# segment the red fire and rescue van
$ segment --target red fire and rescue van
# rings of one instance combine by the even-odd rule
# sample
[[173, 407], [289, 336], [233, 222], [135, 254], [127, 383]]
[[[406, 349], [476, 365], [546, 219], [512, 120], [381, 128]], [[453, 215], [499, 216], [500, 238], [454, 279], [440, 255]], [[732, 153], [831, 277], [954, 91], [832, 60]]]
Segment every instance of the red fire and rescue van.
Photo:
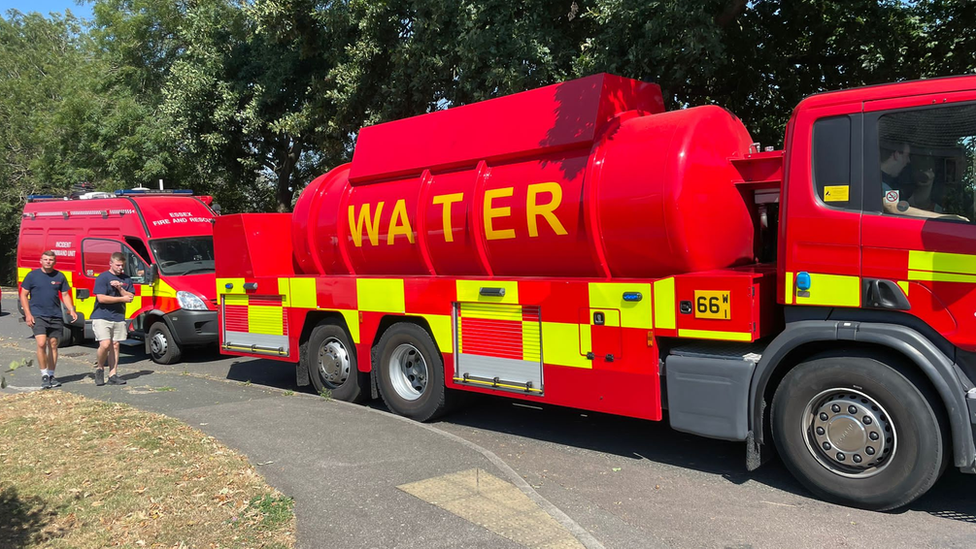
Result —
[[71, 286], [71, 292], [79, 318], [74, 325], [66, 315], [64, 344], [93, 338], [90, 318], [95, 302], [93, 291], [95, 277], [108, 270], [111, 253], [121, 252], [126, 256], [125, 273], [132, 277], [137, 297], [125, 307], [131, 335], [145, 340], [146, 352], [158, 363], [179, 362], [183, 350], [189, 346], [211, 345], [217, 342], [217, 322], [212, 231], [215, 214], [210, 196], [193, 196], [192, 191], [127, 190], [114, 193], [95, 192], [77, 193], [69, 197], [30, 196], [22, 216], [17, 254], [18, 285], [32, 269], [38, 268], [41, 252], [52, 249], [57, 257], [56, 269], [64, 273]]
[[745, 443], [748, 469], [759, 467], [774, 446], [791, 471], [813, 492], [830, 500], [874, 510], [901, 507], [928, 491], [949, 463], [967, 473], [976, 473], [976, 231], [973, 199], [976, 140], [976, 76], [947, 78], [819, 94], [800, 102], [788, 124], [784, 151], [762, 151], [736, 116], [714, 105], [666, 112], [658, 86], [608, 75], [597, 75], [531, 91], [362, 129], [352, 161], [314, 180], [301, 194], [293, 214], [250, 214], [221, 217], [214, 225], [221, 347], [226, 354], [268, 357], [297, 364], [298, 381], [350, 401], [380, 396], [392, 411], [421, 421], [436, 417], [463, 390], [671, 423], [675, 430]]

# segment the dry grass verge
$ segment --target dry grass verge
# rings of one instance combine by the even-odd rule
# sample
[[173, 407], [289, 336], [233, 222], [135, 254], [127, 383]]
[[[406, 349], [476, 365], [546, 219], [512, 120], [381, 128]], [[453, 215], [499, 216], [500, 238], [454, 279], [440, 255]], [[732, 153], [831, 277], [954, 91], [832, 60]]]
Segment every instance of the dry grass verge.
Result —
[[295, 521], [291, 500], [267, 485], [244, 458], [201, 432], [171, 418], [136, 410], [129, 406], [92, 400], [58, 390], [14, 395], [0, 399], [0, 547], [101, 548], [114, 546], [176, 548], [293, 548]]

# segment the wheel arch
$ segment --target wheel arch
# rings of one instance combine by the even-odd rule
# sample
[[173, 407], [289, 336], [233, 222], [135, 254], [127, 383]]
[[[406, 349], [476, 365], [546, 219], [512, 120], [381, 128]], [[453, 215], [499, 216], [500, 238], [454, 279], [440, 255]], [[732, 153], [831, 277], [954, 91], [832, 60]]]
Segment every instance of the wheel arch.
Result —
[[[325, 310], [326, 311], [310, 311], [306, 316], [303, 324], [302, 331], [299, 337], [299, 347], [302, 353], [307, 352], [306, 345], [310, 338], [313, 330], [324, 321], [328, 321], [342, 328], [350, 339], [350, 341], [354, 341], [347, 323], [341, 312]], [[310, 374], [307, 361], [301, 360], [301, 356], [296, 364], [296, 382], [298, 386], [308, 386], [311, 382]], [[358, 357], [356, 346], [354, 342], [349, 351], [353, 353]]]
[[[432, 329], [431, 325], [427, 318], [423, 316], [399, 315], [386, 315], [381, 319], [373, 338], [370, 346], [374, 353], [378, 344], [387, 330], [395, 324], [402, 322], [407, 323], [414, 324], [425, 330], [432, 340], [437, 351], [443, 356], [443, 341], [439, 341], [437, 336]], [[372, 359], [369, 370], [373, 369]]]
[[971, 469], [976, 461], [972, 426], [965, 394], [972, 384], [951, 360], [928, 339], [914, 329], [895, 324], [871, 323], [848, 321], [800, 321], [789, 325], [767, 348], [757, 366], [750, 389], [750, 427], [753, 432], [754, 446], [750, 452], [765, 444], [769, 418], [768, 409], [772, 395], [787, 372], [805, 359], [824, 350], [824, 343], [836, 343], [832, 349], [871, 350], [901, 359], [921, 373], [940, 400], [932, 405], [939, 407], [950, 424], [950, 441], [955, 467]]

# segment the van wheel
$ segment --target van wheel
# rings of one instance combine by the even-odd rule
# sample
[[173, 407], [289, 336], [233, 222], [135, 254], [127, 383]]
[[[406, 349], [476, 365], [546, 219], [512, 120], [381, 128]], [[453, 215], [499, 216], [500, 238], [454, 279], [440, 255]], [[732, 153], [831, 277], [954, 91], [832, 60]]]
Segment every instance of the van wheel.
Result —
[[428, 421], [442, 414], [447, 406], [448, 392], [445, 387], [443, 358], [427, 331], [415, 324], [400, 322], [390, 327], [384, 334], [377, 345], [379, 360], [373, 363], [378, 370], [378, 388], [384, 402], [394, 413], [420, 421]]
[[66, 323], [63, 325], [62, 336], [59, 342], [59, 348], [62, 348], [83, 343], [84, 335], [83, 330]]
[[334, 399], [350, 402], [360, 402], [365, 399], [363, 388], [368, 386], [368, 375], [359, 371], [354, 347], [345, 331], [342, 327], [325, 320], [314, 328], [308, 340], [302, 347], [299, 357], [305, 362], [312, 385], [319, 394], [329, 393]]
[[819, 497], [846, 505], [876, 510], [889, 510], [906, 505], [926, 492], [938, 479], [948, 459], [946, 425], [935, 410], [924, 385], [912, 382], [913, 372], [900, 370], [871, 358], [852, 356], [813, 359], [797, 366], [787, 374], [776, 391], [771, 407], [771, 425], [776, 446], [785, 464], [797, 479]]
[[156, 321], [150, 328], [147, 336], [148, 340], [148, 348], [153, 361], [160, 364], [171, 364], [179, 361], [181, 357], [181, 349], [175, 341], [165, 321]]

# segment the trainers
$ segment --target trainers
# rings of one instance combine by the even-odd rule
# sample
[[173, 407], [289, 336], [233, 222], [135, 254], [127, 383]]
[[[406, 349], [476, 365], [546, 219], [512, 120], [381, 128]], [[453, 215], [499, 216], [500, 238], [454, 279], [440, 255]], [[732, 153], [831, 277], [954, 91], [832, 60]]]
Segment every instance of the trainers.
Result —
[[95, 382], [96, 386], [102, 386], [105, 384], [104, 375], [104, 369], [95, 369]]
[[108, 382], [109, 384], [116, 385], [125, 385], [126, 381], [116, 375], [114, 375], [109, 377]]
[[44, 389], [49, 389], [52, 387], [51, 378], [54, 376], [42, 375], [42, 381], [41, 388]]
[[50, 387], [54, 388], [61, 387], [62, 385], [60, 381], [56, 379], [54, 375], [50, 375], [52, 376], [49, 376]]

